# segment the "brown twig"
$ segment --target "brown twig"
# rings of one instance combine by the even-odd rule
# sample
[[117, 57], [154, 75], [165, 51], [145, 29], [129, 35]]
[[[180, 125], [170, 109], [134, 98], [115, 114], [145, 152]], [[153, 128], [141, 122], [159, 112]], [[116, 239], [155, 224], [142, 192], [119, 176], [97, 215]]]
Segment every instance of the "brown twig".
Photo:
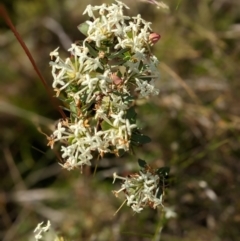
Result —
[[22, 39], [20, 35], [17, 31], [10, 18], [3, 4], [0, 4], [0, 15], [4, 20], [14, 34], [16, 38], [25, 52], [31, 63], [33, 67], [40, 79], [48, 93], [54, 106], [59, 111], [63, 118], [66, 118], [66, 116], [62, 109], [58, 106], [55, 100], [52, 96], [52, 92], [44, 78], [38, 68], [28, 48]]
[[188, 94], [194, 101], [197, 104], [201, 104], [201, 101], [200, 100], [193, 90], [189, 87], [183, 79], [167, 65], [165, 63], [161, 63], [160, 66], [163, 70], [164, 70], [176, 80], [185, 90]]

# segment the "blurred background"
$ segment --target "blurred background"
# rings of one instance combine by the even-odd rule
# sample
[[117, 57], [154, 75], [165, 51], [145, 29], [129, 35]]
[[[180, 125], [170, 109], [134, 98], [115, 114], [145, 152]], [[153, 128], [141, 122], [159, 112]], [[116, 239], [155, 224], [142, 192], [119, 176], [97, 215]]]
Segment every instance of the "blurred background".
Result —
[[[121, 158], [107, 157], [99, 162], [96, 175], [92, 175], [93, 170], [84, 170], [82, 175], [79, 170], [68, 172], [59, 165], [59, 153], [46, 147], [47, 139], [39, 130], [49, 135], [56, 120], [61, 118], [23, 50], [2, 19], [0, 23], [0, 169], [0, 240], [6, 241], [17, 240], [32, 240], [33, 231], [38, 223], [49, 219], [57, 233], [69, 240], [117, 240], [141, 241], [156, 240], [159, 229], [164, 221], [161, 239], [167, 241], [240, 241], [240, 82], [240, 0], [202, 0], [186, 1], [166, 0], [170, 11], [161, 11], [154, 5], [138, 1], [125, 1], [131, 9], [128, 14], [132, 15], [141, 14], [144, 19], [153, 22], [152, 29], [163, 37], [154, 47], [153, 51], [160, 61], [161, 80], [157, 84], [161, 91], [159, 96], [142, 102], [137, 110], [142, 132], [152, 138], [152, 142], [135, 150], [135, 155], [125, 155]], [[97, 5], [114, 2], [108, 1], [50, 0], [46, 1], [28, 0], [1, 0], [5, 5], [13, 22], [32, 54], [40, 70], [50, 86], [52, 82], [49, 53], [59, 46], [63, 57], [68, 57], [67, 50], [72, 42], [83, 39], [76, 26], [87, 19], [82, 14], [87, 4]], [[123, 207], [117, 215], [113, 215], [123, 201], [123, 195], [116, 199], [111, 191], [120, 187], [120, 183], [112, 184], [112, 172], [117, 172], [123, 176], [138, 170], [137, 158], [143, 159], [155, 167], [171, 166], [170, 179], [166, 192], [165, 205], [178, 215], [163, 221], [160, 211], [147, 209], [140, 214], [134, 215], [128, 207]]]

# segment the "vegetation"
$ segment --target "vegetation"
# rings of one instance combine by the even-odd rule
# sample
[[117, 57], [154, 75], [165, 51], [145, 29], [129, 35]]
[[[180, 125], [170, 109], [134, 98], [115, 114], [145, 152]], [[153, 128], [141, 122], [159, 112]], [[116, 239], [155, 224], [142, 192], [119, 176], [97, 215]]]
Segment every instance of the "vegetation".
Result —
[[[144, 2], [125, 1], [130, 8], [129, 15], [141, 14], [144, 19], [153, 23], [152, 29], [161, 35], [160, 41], [153, 47], [153, 51], [160, 61], [161, 80], [156, 84], [160, 91], [159, 95], [146, 101], [139, 101], [137, 111], [140, 125], [144, 133], [151, 137], [152, 142], [143, 146], [133, 155], [127, 155], [117, 158], [113, 155], [105, 156], [98, 164], [97, 173], [93, 175], [95, 166], [84, 170], [82, 175], [79, 170], [67, 171], [59, 165], [59, 153], [55, 153], [46, 146], [47, 142], [46, 138], [42, 133], [50, 134], [54, 128], [54, 121], [61, 117], [12, 32], [7, 27], [4, 22], [0, 21], [1, 75], [0, 124], [1, 132], [1, 165], [0, 171], [2, 176], [0, 201], [1, 227], [0, 239], [5, 241], [16, 240], [31, 240], [34, 229], [39, 222], [51, 220], [52, 225], [59, 235], [71, 240], [159, 240], [159, 231], [161, 230], [161, 240], [174, 241], [237, 240], [239, 235], [240, 211], [239, 199], [240, 146], [239, 72], [240, 50], [239, 42], [240, 34], [240, 3], [236, 0], [230, 1], [226, 0], [216, 1], [209, 0], [189, 1], [178, 1], [168, 0], [169, 11], [162, 11], [155, 6]], [[36, 61], [39, 68], [50, 86], [52, 82], [49, 53], [61, 45], [61, 55], [67, 57], [67, 50], [73, 42], [84, 39], [76, 27], [87, 19], [82, 13], [87, 4], [111, 3], [113, 1], [65, 1], [50, 0], [45, 2], [37, 1], [17, 0], [19, 1], [5, 1], [9, 14]], [[171, 166], [170, 177], [166, 185], [164, 206], [175, 212], [177, 217], [166, 219], [159, 210], [146, 209], [139, 214], [133, 215], [129, 208], [124, 206], [118, 214], [113, 216], [123, 200], [121, 194], [117, 200], [111, 191], [120, 187], [120, 182], [113, 183], [112, 173], [116, 172], [124, 176], [138, 170], [137, 157], [145, 160], [154, 167]]]

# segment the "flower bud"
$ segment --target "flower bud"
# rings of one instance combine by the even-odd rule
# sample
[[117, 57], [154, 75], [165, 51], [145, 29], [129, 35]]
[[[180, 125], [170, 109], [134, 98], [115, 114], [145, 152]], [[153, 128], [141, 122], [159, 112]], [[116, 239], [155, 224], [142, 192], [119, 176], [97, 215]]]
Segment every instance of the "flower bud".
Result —
[[123, 83], [123, 80], [119, 77], [118, 77], [116, 73], [114, 73], [111, 75], [111, 79], [112, 79], [114, 84], [117, 85], [119, 85]]
[[153, 34], [152, 32], [149, 36], [149, 40], [150, 44], [154, 44], [158, 42], [161, 37], [161, 35], [153, 32]]

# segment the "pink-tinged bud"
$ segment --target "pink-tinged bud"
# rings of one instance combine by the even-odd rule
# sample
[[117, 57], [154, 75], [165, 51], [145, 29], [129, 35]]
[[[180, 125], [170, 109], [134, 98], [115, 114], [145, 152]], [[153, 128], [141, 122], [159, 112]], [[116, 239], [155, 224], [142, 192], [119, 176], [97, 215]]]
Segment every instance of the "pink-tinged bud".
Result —
[[150, 44], [154, 44], [158, 42], [161, 37], [161, 35], [153, 32], [153, 34], [152, 32], [149, 36], [149, 40]]
[[114, 73], [111, 75], [111, 79], [112, 79], [114, 84], [116, 85], [120, 85], [123, 81], [120, 77], [118, 77], [116, 73]]

